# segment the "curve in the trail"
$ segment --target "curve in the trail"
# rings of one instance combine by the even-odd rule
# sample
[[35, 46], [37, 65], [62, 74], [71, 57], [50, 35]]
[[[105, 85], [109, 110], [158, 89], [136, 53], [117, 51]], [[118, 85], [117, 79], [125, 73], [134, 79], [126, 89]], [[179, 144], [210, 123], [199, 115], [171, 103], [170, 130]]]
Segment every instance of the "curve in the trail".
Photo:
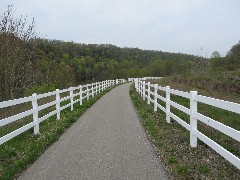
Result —
[[141, 125], [130, 98], [129, 91], [130, 84], [125, 84], [115, 88], [104, 96], [97, 102], [75, 123], [61, 136], [59, 140], [43, 153], [38, 160], [25, 171], [19, 178], [20, 180], [32, 179], [36, 180], [41, 179], [98, 179], [169, 179], [158, 158]]

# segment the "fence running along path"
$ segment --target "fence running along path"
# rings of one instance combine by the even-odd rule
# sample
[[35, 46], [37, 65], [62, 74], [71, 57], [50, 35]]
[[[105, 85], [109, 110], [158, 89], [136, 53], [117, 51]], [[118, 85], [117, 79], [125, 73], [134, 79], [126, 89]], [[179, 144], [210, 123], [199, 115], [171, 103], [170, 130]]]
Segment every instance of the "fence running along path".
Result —
[[[202, 114], [197, 111], [197, 103], [199, 102], [239, 114], [240, 114], [240, 104], [235, 103], [217, 99], [200, 95], [197, 94], [197, 91], [190, 91], [190, 93], [172, 89], [168, 86], [162, 87], [157, 84], [152, 84], [144, 81], [148, 78], [136, 78], [132, 80], [135, 82], [135, 88], [138, 93], [143, 97], [143, 100], [147, 99], [147, 104], [154, 103], [154, 112], [159, 109], [166, 113], [166, 121], [170, 124], [170, 118], [176, 121], [186, 129], [190, 132], [190, 143], [191, 147], [197, 147], [197, 142], [198, 138], [214, 150], [239, 169], [240, 169], [240, 159], [233, 154], [228, 151], [211, 139], [199, 131], [197, 127], [197, 122], [200, 121], [211, 127], [240, 142], [240, 131], [236, 130]], [[190, 109], [178, 104], [170, 99], [171, 94], [183, 97], [189, 99], [190, 103]], [[189, 115], [190, 117], [190, 124], [187, 123], [179, 117], [171, 112], [171, 106]], [[158, 100], [165, 102], [166, 107], [164, 107], [158, 103]], [[158, 91], [162, 91], [166, 93], [165, 97], [158, 94]], [[151, 99], [151, 94], [155, 98]], [[153, 88], [154, 92], [150, 90]]]
[[130, 98], [129, 91], [130, 83], [126, 83], [115, 88], [100, 99], [74, 123], [74, 125], [64, 132], [59, 139], [40, 156], [37, 161], [30, 166], [19, 178], [19, 180], [34, 179], [34, 180], [51, 179], [95, 179], [99, 180], [114, 179], [162, 179], [160, 180], [170, 179], [157, 155], [142, 126]]
[[[240, 131], [236, 130], [213, 119], [202, 114], [197, 111], [197, 103], [199, 102], [225, 110], [239, 114], [240, 114], [240, 104], [217, 99], [200, 95], [198, 95], [196, 91], [185, 92], [172, 89], [168, 86], [164, 87], [159, 86], [156, 84], [146, 83], [145, 79], [159, 79], [159, 77], [146, 77], [142, 78], [130, 78], [127, 80], [135, 83], [135, 88], [139, 94], [143, 97], [143, 100], [147, 99], [147, 104], [154, 103], [154, 111], [161, 109], [166, 115], [166, 120], [169, 124], [171, 118], [177, 122], [190, 132], [190, 143], [191, 147], [197, 147], [197, 140], [199, 139], [205, 143], [239, 169], [240, 169], [240, 159], [233, 154], [202, 133], [197, 128], [197, 122], [200, 121], [211, 127], [240, 142]], [[56, 91], [40, 94], [35, 93], [31, 96], [7, 101], [0, 102], [0, 109], [3, 108], [9, 107], [28, 102], [32, 102], [32, 107], [31, 109], [0, 120], [0, 127], [4, 126], [28, 116], [32, 115], [33, 121], [14, 131], [7, 134], [0, 138], [0, 145], [4, 143], [33, 127], [34, 129], [34, 134], [39, 134], [39, 124], [43, 121], [56, 114], [56, 116], [59, 121], [61, 111], [69, 107], [73, 110], [74, 104], [79, 102], [81, 106], [84, 99], [89, 100], [90, 97], [94, 97], [94, 95], [99, 93], [116, 84], [125, 83], [125, 79], [118, 79], [116, 80], [108, 80], [79, 86], [61, 90], [56, 89]], [[171, 100], [171, 94], [183, 97], [189, 99], [190, 103], [190, 109], [183, 106]], [[190, 124], [187, 123], [171, 111], [171, 106], [189, 115], [190, 117]], [[55, 100], [51, 102], [38, 106], [38, 100], [44, 98], [51, 96], [55, 96]], [[39, 118], [39, 112], [51, 106], [56, 106], [55, 110]], [[60, 103], [67, 100], [71, 102], [61, 107]], [[166, 93], [165, 97], [161, 96], [157, 91], [162, 91]], [[61, 93], [69, 93], [69, 96], [61, 98]], [[159, 104], [158, 100], [165, 102], [165, 107]], [[150, 91], [152, 87], [155, 91]], [[154, 98], [150, 98], [152, 94]], [[79, 97], [75, 101], [74, 98]], [[73, 91], [79, 91], [76, 93]]]
[[[0, 109], [17, 105], [29, 102], [32, 102], [32, 107], [31, 109], [6, 118], [0, 120], [0, 128], [11, 123], [21, 119], [28, 116], [32, 115], [33, 121], [21, 127], [14, 131], [7, 134], [0, 138], [0, 145], [8, 141], [29, 129], [33, 127], [34, 129], [34, 134], [39, 134], [39, 124], [50, 117], [56, 115], [58, 121], [60, 119], [60, 115], [61, 111], [71, 106], [71, 110], [73, 112], [74, 104], [79, 102], [81, 106], [84, 99], [89, 100], [90, 97], [94, 97], [94, 95], [99, 93], [116, 84], [124, 83], [127, 82], [123, 79], [117, 79], [115, 80], [108, 80], [100, 82], [96, 82], [91, 84], [81, 85], [77, 87], [69, 87], [71, 88], [61, 90], [57, 89], [55, 91], [42, 94], [38, 94], [34, 93], [32, 96], [6, 101], [0, 102]], [[51, 102], [38, 106], [38, 100], [44, 98], [51, 96], [55, 96], [55, 100]], [[56, 106], [55, 110], [51, 111], [51, 112], [39, 118], [39, 112], [52, 106]], [[67, 100], [71, 102], [61, 107], [60, 103]], [[61, 93], [69, 93], [69, 96], [61, 98]], [[74, 97], [78, 97], [75, 101]], [[74, 93], [75, 90], [78, 93]]]

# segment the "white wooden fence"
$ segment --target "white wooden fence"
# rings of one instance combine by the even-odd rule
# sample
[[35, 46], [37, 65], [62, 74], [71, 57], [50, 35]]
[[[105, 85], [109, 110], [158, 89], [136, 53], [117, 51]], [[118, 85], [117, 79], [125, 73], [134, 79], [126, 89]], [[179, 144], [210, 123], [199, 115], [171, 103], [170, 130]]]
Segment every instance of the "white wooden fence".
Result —
[[[21, 119], [27, 116], [32, 115], [33, 117], [33, 121], [14, 131], [8, 134], [7, 134], [0, 138], [0, 145], [31, 128], [34, 127], [34, 134], [39, 134], [39, 124], [50, 117], [56, 114], [57, 119], [60, 120], [60, 112], [66, 108], [71, 107], [71, 111], [73, 110], [74, 104], [79, 102], [81, 106], [84, 99], [89, 100], [90, 96], [94, 98], [94, 95], [99, 93], [116, 84], [125, 83], [125, 79], [118, 79], [116, 80], [108, 80], [100, 82], [93, 83], [91, 84], [81, 85], [77, 87], [69, 87], [71, 88], [61, 90], [57, 89], [55, 91], [42, 94], [38, 94], [34, 93], [32, 96], [6, 101], [0, 102], [0, 108], [4, 108], [17, 105], [23, 103], [32, 102], [32, 109], [20, 113], [0, 120], [0, 129], [5, 127], [1, 127]], [[38, 100], [44, 98], [51, 96], [55, 96], [55, 100], [46, 104], [38, 106]], [[39, 118], [39, 111], [40, 111], [52, 106], [56, 106], [55, 110]], [[61, 107], [59, 103], [70, 99], [70, 103], [67, 104]], [[69, 93], [69, 96], [61, 98], [61, 93]], [[75, 101], [73, 97], [79, 97]], [[74, 91], [78, 91], [79, 92], [74, 94]]]
[[[240, 104], [235, 103], [226, 101], [204, 96], [198, 95], [196, 91], [190, 91], [190, 93], [172, 89], [168, 86], [164, 87], [159, 86], [156, 84], [146, 83], [144, 80], [147, 78], [143, 78], [139, 79], [135, 79], [135, 88], [139, 94], [143, 97], [143, 100], [147, 99], [147, 104], [154, 103], [154, 111], [160, 109], [166, 113], [166, 121], [170, 124], [170, 118], [176, 121], [190, 132], [190, 143], [191, 147], [197, 147], [197, 140], [198, 138], [218, 153], [230, 162], [240, 170], [240, 159], [233, 154], [228, 151], [205, 135], [198, 130], [197, 126], [197, 122], [200, 121], [234, 139], [240, 142], [240, 131], [234, 129], [208, 117], [201, 114], [197, 111], [197, 103], [200, 102], [209, 105], [236, 113], [240, 114]], [[190, 103], [190, 109], [178, 104], [170, 99], [171, 94], [183, 97], [189, 99]], [[189, 115], [190, 115], [190, 125], [183, 120], [171, 112], [171, 106]], [[165, 97], [158, 94], [158, 91], [163, 91], [166, 93]], [[164, 107], [158, 103], [158, 100], [165, 102], [166, 106]], [[151, 88], [154, 88], [154, 92], [151, 91]], [[150, 94], [151, 95], [155, 98], [151, 98]]]
[[139, 79], [143, 80], [152, 79], [160, 79], [163, 77], [145, 77], [141, 78], [128, 78], [129, 83], [130, 82], [134, 82], [135, 80], [139, 80]]

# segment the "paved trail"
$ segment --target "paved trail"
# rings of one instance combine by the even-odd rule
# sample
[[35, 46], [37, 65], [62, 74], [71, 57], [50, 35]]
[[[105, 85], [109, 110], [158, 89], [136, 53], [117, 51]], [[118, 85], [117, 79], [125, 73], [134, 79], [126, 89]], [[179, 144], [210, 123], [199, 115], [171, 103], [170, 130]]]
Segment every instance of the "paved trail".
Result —
[[141, 125], [131, 102], [129, 94], [129, 88], [130, 84], [125, 84], [115, 88], [104, 96], [96, 103], [75, 123], [63, 134], [59, 140], [55, 143], [31, 166], [21, 175], [19, 179], [24, 180], [35, 179], [33, 180], [44, 179], [54, 180], [71, 179], [97, 179], [95, 180], [105, 179], [168, 179], [167, 175], [159, 161], [158, 158]]

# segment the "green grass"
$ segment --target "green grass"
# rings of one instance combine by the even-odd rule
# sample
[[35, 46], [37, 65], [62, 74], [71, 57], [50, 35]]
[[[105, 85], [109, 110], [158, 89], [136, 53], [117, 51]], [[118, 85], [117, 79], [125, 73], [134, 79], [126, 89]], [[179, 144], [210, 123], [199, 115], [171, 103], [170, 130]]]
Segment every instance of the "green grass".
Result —
[[195, 166], [197, 167], [196, 168], [199, 172], [204, 173], [209, 173], [210, 170], [208, 166], [203, 164], [199, 164]]
[[186, 177], [188, 176], [190, 172], [189, 171], [189, 167], [186, 165], [178, 165], [174, 168], [174, 172], [182, 175]]
[[[197, 148], [192, 148], [190, 145], [190, 134], [187, 130], [175, 121], [172, 120], [170, 124], [166, 122], [165, 113], [158, 109], [158, 112], [153, 112], [153, 105], [147, 105], [146, 101], [143, 101], [139, 94], [135, 90], [133, 85], [130, 90], [130, 95], [133, 103], [139, 115], [143, 125], [149, 135], [151, 140], [157, 148], [157, 153], [170, 175], [172, 175], [173, 179], [236, 179], [236, 177], [240, 177], [240, 171], [234, 166], [226, 160], [205, 144], [199, 140]], [[223, 134], [203, 124], [198, 123], [199, 130], [224, 147], [238, 156], [240, 155], [239, 143]], [[226, 112], [213, 107], [202, 105], [204, 104], [199, 104], [198, 108], [200, 112], [228, 125], [239, 130], [239, 122], [235, 121], [240, 117], [233, 113]], [[189, 100], [176, 96], [171, 96], [171, 99], [180, 104], [184, 105], [185, 107], [189, 107]], [[171, 108], [172, 112], [189, 123], [189, 117], [177, 109]], [[161, 103], [165, 108], [165, 103]]]
[[168, 163], [176, 163], [177, 161], [176, 157], [174, 155], [173, 157], [169, 157], [168, 159]]
[[[55, 115], [44, 121], [40, 125], [40, 134], [36, 135], [33, 134], [33, 128], [19, 135], [5, 143], [0, 146], [0, 180], [14, 179], [24, 170], [38, 158], [48, 147], [59, 139], [59, 138], [65, 131], [68, 128], [89, 108], [101, 97], [105, 94], [113, 88], [111, 88], [97, 95], [88, 101], [84, 99], [82, 107], [77, 102], [74, 106], [74, 111], [70, 111], [70, 107], [62, 111], [61, 112], [61, 119], [57, 120]], [[10, 126], [6, 126], [2, 128], [0, 134], [5, 134], [15, 128], [14, 123]], [[22, 122], [16, 125], [19, 126], [25, 123], [33, 119], [29, 117]]]

